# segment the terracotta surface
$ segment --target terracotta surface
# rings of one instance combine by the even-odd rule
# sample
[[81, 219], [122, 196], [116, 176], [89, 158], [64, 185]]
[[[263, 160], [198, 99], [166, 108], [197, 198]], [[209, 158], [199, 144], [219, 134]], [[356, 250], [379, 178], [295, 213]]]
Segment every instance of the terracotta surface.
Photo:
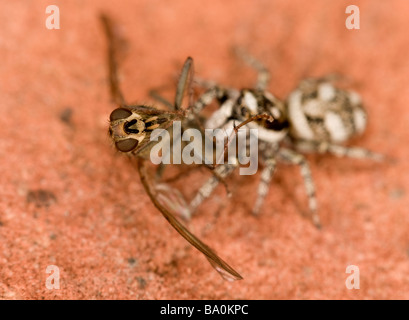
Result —
[[[408, 188], [409, 156], [407, 126], [409, 122], [408, 2], [404, 0], [384, 1], [355, 1], [361, 12], [361, 30], [345, 29], [345, 9], [352, 1], [228, 1], [220, 2], [136, 0], [122, 1], [18, 1], [2, 1], [0, 13], [0, 137], [0, 299], [372, 299], [409, 298], [409, 207]], [[323, 156], [308, 156], [315, 181], [323, 229], [318, 231], [307, 218], [307, 201], [298, 168], [280, 164], [261, 216], [250, 215], [259, 175], [248, 177], [235, 176], [228, 181], [233, 193], [232, 199], [227, 199], [223, 188], [200, 208], [200, 214], [187, 225], [244, 276], [244, 280], [231, 283], [225, 282], [198, 252], [186, 243], [168, 224], [153, 206], [143, 190], [136, 171], [124, 157], [116, 153], [107, 136], [107, 119], [112, 108], [107, 88], [106, 43], [98, 18], [102, 10], [113, 17], [128, 40], [127, 54], [121, 66], [122, 86], [128, 101], [152, 103], [147, 90], [163, 85], [173, 86], [180, 67], [187, 55], [194, 57], [197, 75], [226, 85], [240, 87], [253, 85], [256, 74], [230, 53], [234, 45], [242, 46], [265, 63], [272, 72], [271, 91], [284, 98], [301, 78], [337, 72], [346, 76], [363, 98], [370, 117], [367, 133], [351, 142], [385, 154], [395, 159], [382, 164]], [[45, 9], [51, 3], [60, 7], [61, 30], [45, 29]], [[348, 290], [345, 285], [347, 265], [357, 265], [360, 269], [360, 290]], [[48, 264], [60, 267], [60, 290], [48, 290], [46, 284]], [[185, 178], [184, 189], [199, 187], [209, 174], [204, 172]]]

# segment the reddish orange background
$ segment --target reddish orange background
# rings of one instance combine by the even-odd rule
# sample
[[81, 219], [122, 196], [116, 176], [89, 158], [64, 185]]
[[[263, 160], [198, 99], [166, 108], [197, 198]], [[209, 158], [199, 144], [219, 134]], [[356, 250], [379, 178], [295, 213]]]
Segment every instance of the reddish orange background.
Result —
[[[345, 26], [347, 1], [191, 1], [127, 0], [117, 1], [16, 1], [2, 2], [0, 13], [0, 160], [0, 299], [376, 299], [409, 299], [409, 215], [408, 208], [409, 136], [407, 132], [409, 117], [408, 1], [353, 1], [361, 10], [361, 30], [347, 30]], [[127, 54], [121, 65], [122, 86], [128, 101], [153, 104], [147, 90], [163, 85], [173, 86], [181, 65], [188, 55], [195, 58], [196, 75], [229, 86], [246, 87], [254, 85], [255, 73], [231, 54], [231, 48], [238, 45], [245, 48], [268, 66], [272, 73], [271, 91], [283, 99], [305, 76], [319, 76], [337, 72], [351, 80], [351, 86], [362, 95], [370, 117], [367, 133], [351, 142], [394, 158], [382, 164], [328, 156], [308, 156], [315, 181], [323, 230], [316, 230], [307, 217], [307, 201], [298, 168], [284, 165], [278, 167], [270, 193], [259, 218], [251, 215], [259, 175], [248, 177], [236, 175], [228, 181], [234, 196], [227, 200], [223, 187], [202, 206], [199, 213], [187, 226], [243, 275], [244, 280], [231, 283], [223, 281], [201, 255], [179, 236], [152, 205], [139, 180], [137, 172], [125, 158], [115, 152], [107, 136], [108, 116], [113, 107], [108, 94], [105, 38], [97, 16], [102, 10], [114, 18], [128, 42]], [[46, 7], [51, 4], [59, 5], [61, 30], [49, 30], [45, 27]], [[347, 265], [357, 265], [360, 270], [360, 290], [348, 290], [345, 285]], [[60, 267], [60, 290], [48, 290], [45, 285], [48, 264]], [[186, 178], [186, 188], [199, 187], [208, 175], [204, 174]], [[44, 190], [40, 199], [36, 190]]]

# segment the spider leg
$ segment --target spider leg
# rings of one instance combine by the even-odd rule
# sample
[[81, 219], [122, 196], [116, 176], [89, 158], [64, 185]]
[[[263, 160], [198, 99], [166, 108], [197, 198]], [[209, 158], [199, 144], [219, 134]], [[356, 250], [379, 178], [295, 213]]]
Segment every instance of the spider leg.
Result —
[[339, 157], [345, 157], [361, 159], [370, 159], [376, 161], [383, 161], [385, 158], [385, 156], [381, 154], [373, 152], [369, 150], [363, 148], [357, 147], [347, 147], [338, 145], [330, 144], [328, 147], [328, 152], [335, 155]]
[[198, 76], [195, 76], [194, 79], [194, 85], [196, 85], [205, 89], [209, 89], [217, 86], [217, 83], [214, 81], [209, 80], [202, 78]]
[[228, 122], [228, 120], [232, 113], [235, 102], [235, 100], [233, 99], [228, 99], [223, 103], [217, 111], [216, 111], [207, 119], [206, 124], [206, 128], [210, 129], [214, 129], [222, 127], [230, 128], [233, 123]]
[[314, 152], [323, 153], [327, 152], [334, 155], [338, 157], [344, 157], [360, 159], [368, 159], [379, 162], [385, 160], [385, 156], [381, 154], [373, 152], [364, 148], [356, 147], [349, 147], [328, 143], [324, 143], [318, 144], [305, 141], [296, 143], [296, 147], [298, 151], [305, 152]]
[[[229, 97], [221, 105], [206, 121], [205, 128], [210, 129], [217, 129], [221, 127], [228, 122], [226, 126], [231, 123], [227, 120], [231, 116], [235, 101], [235, 93], [216, 86], [209, 89], [203, 94], [199, 98], [196, 102], [193, 107], [193, 113], [191, 117], [197, 117], [198, 113], [211, 103], [214, 99], [222, 97]], [[218, 165], [214, 163], [216, 161], [217, 163], [218, 157], [223, 157], [225, 153], [225, 149], [222, 154], [217, 154], [213, 157], [213, 164], [204, 164], [211, 169], [215, 169]], [[203, 127], [205, 134], [206, 146], [208, 140], [212, 145], [215, 143], [216, 135], [206, 135], [206, 131]], [[231, 94], [234, 97], [230, 97]]]
[[246, 63], [257, 71], [257, 76], [256, 89], [261, 90], [263, 91], [267, 89], [271, 77], [270, 73], [266, 67], [258, 60], [252, 56], [242, 48], [235, 48], [235, 54]]
[[267, 161], [266, 160], [266, 165], [262, 172], [261, 173], [261, 179], [259, 183], [258, 190], [258, 194], [257, 199], [253, 208], [253, 213], [254, 215], [258, 215], [261, 207], [263, 204], [266, 196], [270, 188], [270, 182], [271, 182], [274, 171], [275, 170], [276, 162], [276, 161], [272, 158]]
[[193, 105], [193, 114], [198, 114], [207, 106], [211, 104], [213, 100], [217, 98], [218, 94], [218, 89], [217, 85], [212, 87], [208, 88], [199, 98]]
[[214, 170], [215, 174], [207, 180], [203, 186], [199, 190], [191, 202], [190, 201], [189, 208], [192, 215], [193, 215], [201, 203], [210, 196], [219, 183], [219, 178], [224, 179], [230, 175], [234, 170], [237, 166], [237, 164], [224, 164], [219, 166]]
[[280, 148], [278, 152], [278, 156], [284, 161], [293, 164], [298, 165], [300, 168], [302, 177], [303, 177], [305, 187], [308, 199], [312, 220], [314, 224], [318, 228], [322, 227], [321, 226], [320, 218], [317, 211], [317, 203], [316, 199], [315, 188], [310, 168], [304, 156], [292, 150], [284, 148]]

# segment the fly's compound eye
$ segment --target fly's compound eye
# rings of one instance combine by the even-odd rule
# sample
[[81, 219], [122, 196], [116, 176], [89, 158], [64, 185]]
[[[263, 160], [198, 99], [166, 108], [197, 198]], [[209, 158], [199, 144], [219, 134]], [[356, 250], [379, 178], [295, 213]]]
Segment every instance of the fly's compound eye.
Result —
[[121, 140], [116, 142], [115, 145], [118, 150], [122, 152], [129, 152], [133, 150], [137, 147], [139, 142], [135, 139], [130, 138], [128, 139]]
[[132, 116], [132, 112], [127, 109], [123, 108], [116, 108], [118, 109], [113, 110], [111, 114], [110, 115], [110, 121], [112, 121], [124, 119], [128, 118], [131, 114]]

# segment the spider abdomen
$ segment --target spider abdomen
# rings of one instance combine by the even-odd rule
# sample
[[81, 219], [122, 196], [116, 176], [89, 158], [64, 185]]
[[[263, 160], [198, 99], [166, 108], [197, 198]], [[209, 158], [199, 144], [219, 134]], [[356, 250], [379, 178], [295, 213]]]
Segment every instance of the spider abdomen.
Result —
[[324, 142], [335, 143], [343, 143], [355, 135], [363, 132], [366, 126], [366, 113], [362, 106], [359, 95], [354, 92], [344, 90], [337, 88], [330, 82], [317, 79], [308, 79], [301, 82], [298, 88], [290, 94], [287, 100], [287, 111], [290, 124], [290, 134], [293, 139], [301, 140], [320, 143]]

